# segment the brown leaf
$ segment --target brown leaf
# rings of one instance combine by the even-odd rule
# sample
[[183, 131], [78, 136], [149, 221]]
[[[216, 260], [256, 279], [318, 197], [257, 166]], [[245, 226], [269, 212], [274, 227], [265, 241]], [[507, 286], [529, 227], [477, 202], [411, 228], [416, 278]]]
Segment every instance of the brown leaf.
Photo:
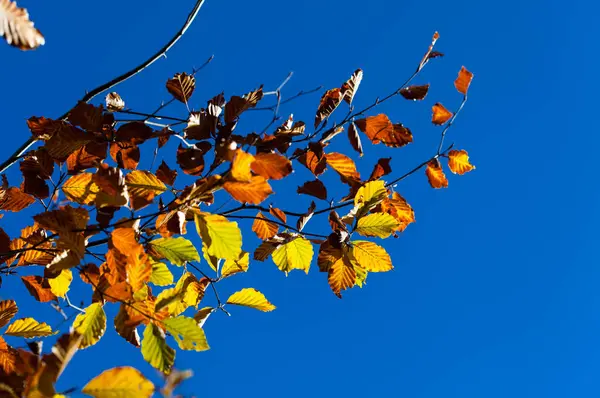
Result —
[[110, 148], [110, 153], [113, 160], [118, 164], [119, 168], [134, 170], [136, 169], [139, 163], [141, 154], [138, 145], [127, 142], [112, 142]]
[[423, 100], [426, 96], [428, 92], [430, 84], [424, 85], [414, 85], [400, 89], [400, 93], [405, 99], [417, 101], [418, 100]]
[[23, 192], [30, 194], [40, 199], [46, 199], [49, 195], [49, 187], [45, 181], [49, 176], [42, 169], [42, 167], [36, 156], [26, 156], [20, 164], [20, 169], [22, 173], [24, 180], [22, 184], [22, 188]]
[[448, 165], [451, 171], [455, 174], [462, 175], [476, 168], [469, 162], [469, 157], [467, 151], [463, 150], [452, 150], [448, 152]]
[[157, 217], [156, 224], [156, 228], [162, 237], [167, 238], [177, 234], [183, 235], [186, 234], [186, 222], [185, 213], [181, 211], [173, 211], [171, 212], [162, 214]]
[[142, 122], [135, 121], [124, 124], [122, 124], [116, 132], [115, 137], [116, 141], [125, 143], [129, 143], [132, 145], [136, 144], [138, 145], [149, 139], [153, 136], [153, 130], [149, 126]]
[[310, 181], [306, 182], [300, 187], [298, 187], [297, 192], [299, 194], [305, 194], [313, 196], [323, 200], [327, 200], [327, 190], [325, 186], [322, 181], [318, 180], [313, 180], [315, 181]]
[[92, 180], [98, 188], [99, 191], [96, 195], [95, 203], [98, 208], [107, 207], [116, 207], [125, 206], [129, 200], [129, 196], [127, 192], [125, 179], [121, 170], [117, 168], [110, 167], [104, 163], [102, 163], [95, 174], [93, 175]]
[[284, 178], [292, 172], [292, 166], [290, 161], [284, 156], [274, 153], [259, 153], [254, 157], [254, 161], [250, 165], [252, 172], [262, 176], [266, 179], [278, 180]]
[[28, 50], [35, 49], [45, 43], [45, 39], [39, 30], [34, 27], [34, 23], [29, 20], [29, 16], [26, 9], [18, 7], [16, 2], [8, 0], [0, 0], [0, 36], [4, 37], [8, 44], [22, 50]]
[[213, 126], [216, 122], [215, 118], [208, 115], [204, 109], [199, 112], [191, 112], [189, 116], [188, 123], [187, 127], [184, 130], [185, 134], [185, 138], [197, 140], [203, 140], [211, 138], [211, 130], [214, 130], [214, 126]]
[[346, 231], [347, 233], [347, 228], [345, 224], [344, 224], [335, 210], [331, 210], [329, 214], [328, 219], [330, 225], [333, 231]]
[[459, 72], [458, 76], [454, 83], [456, 89], [461, 93], [466, 96], [470, 85], [474, 75], [463, 66]]
[[257, 248], [254, 252], [253, 256], [254, 260], [261, 261], [265, 261], [268, 257], [270, 255], [276, 250], [280, 243], [272, 241], [263, 241]]
[[0, 210], [12, 211], [13, 212], [18, 212], [22, 210], [30, 205], [35, 202], [35, 199], [31, 196], [25, 193], [20, 189], [16, 187], [11, 187], [7, 189], [0, 188]]
[[200, 150], [193, 147], [189, 148], [184, 148], [180, 145], [177, 151], [177, 161], [178, 165], [182, 168], [183, 172], [190, 175], [197, 176], [201, 175], [203, 170], [205, 166], [203, 154], [203, 151]]
[[411, 131], [400, 123], [393, 125], [389, 118], [384, 114], [377, 115], [358, 120], [355, 122], [359, 129], [365, 133], [374, 145], [381, 142], [390, 147], [401, 147], [411, 143], [413, 139]]
[[326, 161], [324, 157], [318, 157], [312, 150], [308, 150], [298, 157], [298, 161], [306, 167], [316, 176], [323, 174], [327, 165]]
[[433, 49], [436, 42], [439, 38], [439, 34], [436, 30], [432, 38], [432, 41], [428, 49], [428, 50], [421, 61], [417, 69], [417, 71], [419, 71], [426, 65], [429, 60], [430, 59], [439, 56], [444, 55], [440, 53], [433, 53]]
[[100, 142], [92, 141], [69, 155], [66, 161], [69, 174], [73, 175], [92, 167], [96, 167], [106, 158], [108, 146], [108, 142]]
[[252, 231], [256, 233], [257, 237], [262, 240], [267, 240], [273, 238], [277, 233], [279, 229], [278, 225], [270, 221], [259, 211], [254, 220], [252, 227]]
[[380, 206], [372, 211], [376, 212], [380, 211], [392, 215], [395, 219], [399, 221], [398, 231], [404, 231], [409, 224], [416, 221], [414, 211], [412, 208], [402, 196], [396, 192], [394, 192], [391, 198], [384, 199]]
[[341, 95], [344, 100], [351, 106], [352, 101], [361, 82], [363, 77], [363, 71], [359, 67], [353, 74], [341, 87]]
[[316, 205], [314, 201], [313, 201], [309, 207], [306, 213], [300, 217], [299, 218], [296, 225], [298, 231], [302, 231], [307, 222], [311, 219], [313, 215], [316, 208]]
[[263, 91], [262, 86], [260, 88], [254, 91], [250, 92], [246, 94], [242, 97], [236, 96], [232, 96], [229, 102], [225, 106], [225, 115], [224, 119], [227, 124], [235, 122], [243, 112], [245, 112], [247, 109], [254, 108], [257, 104], [263, 97]]
[[377, 180], [383, 176], [390, 174], [392, 171], [390, 164], [391, 158], [380, 158], [374, 168], [368, 181], [372, 181]]
[[68, 117], [69, 122], [74, 126], [78, 126], [89, 132], [97, 132], [102, 131], [103, 121], [103, 106], [97, 106], [81, 101], [70, 111]]
[[432, 188], [448, 188], [448, 181], [444, 173], [441, 164], [437, 158], [428, 162], [426, 169], [426, 174], [428, 178], [430, 184]]
[[435, 125], [442, 125], [446, 123], [454, 114], [448, 110], [440, 103], [436, 103], [432, 108], [432, 123]]
[[285, 224], [287, 219], [286, 214], [281, 210], [272, 206], [270, 206], [269, 213], [278, 219], [283, 223]]
[[361, 140], [354, 122], [353, 122], [349, 125], [348, 132], [348, 138], [354, 150], [358, 152], [360, 156], [363, 156], [363, 150]]
[[45, 142], [45, 147], [51, 157], [60, 162], [64, 161], [74, 152], [81, 148], [92, 140], [93, 136], [86, 133], [82, 130], [75, 127], [65, 122], [58, 131], [56, 131], [54, 135]]
[[158, 168], [156, 172], [156, 177], [161, 181], [167, 185], [172, 186], [174, 185], [175, 180], [177, 176], [177, 170], [170, 169], [163, 159], [161, 164]]
[[37, 139], [45, 141], [49, 139], [61, 129], [64, 123], [64, 122], [51, 119], [43, 117], [37, 117], [33, 116], [27, 120], [27, 124], [33, 136]]
[[253, 176], [249, 182], [228, 181], [224, 183], [223, 188], [236, 200], [242, 203], [259, 204], [264, 201], [267, 197], [273, 193], [272, 189], [264, 177], [260, 176]]
[[99, 267], [92, 263], [88, 263], [80, 268], [80, 275], [81, 279], [84, 283], [94, 285], [98, 285], [100, 276], [101, 276]]
[[173, 78], [168, 80], [166, 84], [167, 90], [178, 100], [183, 103], [187, 103], [187, 102], [193, 93], [195, 88], [195, 80], [194, 76], [183, 73], [177, 73]]
[[330, 116], [333, 111], [338, 107], [342, 100], [342, 93], [339, 88], [335, 88], [327, 91], [322, 97], [316, 114], [315, 119], [314, 127], [317, 128], [322, 121]]
[[48, 302], [53, 300], [57, 300], [57, 297], [52, 293], [50, 285], [47, 279], [40, 276], [25, 276], [20, 278], [25, 285], [29, 292], [37, 301], [44, 302]]
[[17, 303], [13, 300], [4, 300], [0, 302], [0, 328], [8, 324], [10, 321], [18, 311]]
[[107, 94], [105, 98], [106, 109], [112, 112], [124, 110], [125, 106], [125, 103], [118, 93], [114, 92], [110, 92], [112, 93]]

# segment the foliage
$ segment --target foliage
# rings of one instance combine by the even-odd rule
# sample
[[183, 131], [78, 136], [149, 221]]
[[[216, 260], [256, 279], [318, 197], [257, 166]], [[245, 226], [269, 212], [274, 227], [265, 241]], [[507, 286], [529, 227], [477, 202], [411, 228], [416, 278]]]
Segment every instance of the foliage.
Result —
[[[459, 176], [474, 169], [466, 151], [443, 146], [446, 133], [465, 104], [473, 75], [463, 66], [454, 84], [463, 99], [455, 113], [437, 101], [432, 108], [432, 125], [441, 126], [439, 147], [433, 155], [401, 177], [382, 179], [392, 173], [390, 158], [379, 159], [365, 180], [350, 155], [327, 149], [337, 135], [346, 136], [358, 157], [365, 153], [364, 140], [394, 148], [402, 148], [414, 142], [412, 131], [389, 115], [372, 112], [379, 104], [399, 96], [411, 101], [424, 101], [431, 85], [410, 85], [430, 60], [443, 55], [433, 49], [439, 37], [437, 33], [414, 74], [391, 94], [358, 111], [353, 106], [365, 73], [359, 68], [339, 86], [324, 92], [311, 125], [289, 117], [278, 126], [280, 105], [310, 91], [282, 101], [280, 88], [270, 93], [260, 86], [242, 96], [215, 95], [200, 110], [195, 96], [196, 73], [179, 73], [166, 81], [166, 89], [174, 99], [151, 114], [130, 109], [116, 91], [107, 94], [104, 106], [81, 101], [60, 120], [36, 115], [27, 121], [33, 140], [41, 144], [23, 155], [18, 164], [24, 180], [12, 186], [3, 174], [0, 190], [0, 214], [35, 209], [33, 219], [24, 218], [20, 235], [11, 237], [0, 228], [0, 271], [7, 275], [27, 273], [22, 279], [25, 288], [38, 301], [80, 312], [49, 354], [12, 347], [0, 336], [0, 386], [14, 395], [55, 396], [55, 383], [75, 351], [100, 343], [109, 322], [126, 342], [140, 348], [142, 358], [167, 376], [162, 394], [169, 396], [177, 384], [190, 375], [174, 370], [177, 349], [199, 351], [210, 349], [203, 327], [211, 313], [235, 311], [240, 305], [268, 313], [276, 308], [262, 292], [250, 287], [239, 290], [221, 302], [218, 291], [225, 280], [247, 272], [252, 261], [270, 260], [285, 274], [298, 269], [308, 274], [315, 261], [336, 297], [357, 286], [363, 287], [369, 273], [392, 271], [394, 262], [379, 240], [399, 236], [416, 218], [412, 207], [394, 188], [398, 182], [423, 169], [432, 188], [448, 188], [443, 162]], [[122, 396], [152, 396], [156, 387], [138, 371], [127, 366], [104, 371], [84, 386], [82, 392], [95, 397]], [[14, 46], [31, 49], [44, 41], [25, 14], [6, 0], [0, 0], [0, 28], [6, 20], [13, 29], [0, 32]], [[51, 326], [28, 317], [10, 322], [17, 312], [17, 303], [10, 300], [0, 302], [0, 327], [8, 326], [3, 335], [29, 339], [53, 335]], [[290, 210], [273, 198], [273, 180], [283, 180], [302, 194], [327, 202], [322, 207], [313, 202], [307, 211]], [[274, 116], [262, 133], [240, 132], [235, 127], [248, 111], [269, 110]], [[74, 278], [89, 284], [91, 295], [80, 299], [88, 304], [83, 310], [70, 303], [68, 293]], [[329, 201], [331, 193], [340, 188], [324, 182], [320, 175], [335, 173], [348, 190], [342, 201]], [[154, 168], [157, 156], [170, 140], [180, 141], [172, 156], [178, 167], [164, 161]], [[292, 172], [299, 167], [305, 167], [315, 178], [309, 181], [294, 181]], [[184, 117], [158, 113], [176, 100]], [[218, 304], [198, 309], [209, 287]], [[256, 247], [248, 247], [242, 238], [253, 232], [262, 242]], [[107, 319], [106, 306], [118, 306], [119, 311], [114, 320]], [[152, 166], [144, 170], [143, 156], [153, 153]], [[237, 220], [251, 220], [251, 231], [243, 231]], [[194, 246], [190, 229], [195, 229], [202, 246]], [[275, 95], [276, 104], [262, 105], [270, 95]]]

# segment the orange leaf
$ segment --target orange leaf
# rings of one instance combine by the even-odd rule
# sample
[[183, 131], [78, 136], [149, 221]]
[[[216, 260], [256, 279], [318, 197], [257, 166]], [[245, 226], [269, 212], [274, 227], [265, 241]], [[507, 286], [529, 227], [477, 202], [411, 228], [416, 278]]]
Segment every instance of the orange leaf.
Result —
[[129, 284], [135, 292], [141, 289], [150, 280], [152, 272], [152, 265], [148, 257], [141, 247], [140, 249], [133, 253], [129, 253], [126, 269]]
[[51, 157], [60, 162], [65, 161], [71, 154], [84, 146], [94, 138], [94, 136], [86, 133], [82, 130], [75, 127], [70, 124], [64, 123], [56, 133], [45, 143], [45, 147]]
[[48, 302], [53, 300], [57, 300], [57, 297], [52, 293], [50, 285], [48, 282], [48, 280], [40, 276], [25, 276], [21, 278], [29, 292], [37, 301], [44, 302]]
[[301, 194], [305, 194], [313, 196], [323, 200], [327, 200], [327, 190], [325, 186], [322, 181], [318, 180], [311, 181], [305, 182], [302, 186], [297, 188], [297, 193]]
[[0, 371], [2, 369], [4, 374], [9, 375], [10, 379], [14, 380], [18, 380], [18, 377], [13, 373], [17, 366], [17, 360], [18, 358], [15, 350], [5, 342], [5, 341], [0, 335]]
[[252, 227], [252, 231], [255, 232], [258, 237], [262, 240], [266, 240], [270, 239], [277, 234], [279, 228], [278, 225], [271, 222], [259, 211], [255, 219]]
[[330, 116], [333, 111], [338, 107], [342, 100], [342, 93], [339, 87], [326, 91], [322, 97], [316, 114], [315, 119], [314, 127], [317, 128], [322, 121]]
[[17, 303], [13, 300], [4, 300], [0, 302], [0, 328], [8, 324], [10, 321], [18, 311]]
[[0, 210], [12, 211], [13, 212], [18, 212], [22, 210], [32, 204], [35, 200], [33, 197], [25, 193], [20, 189], [16, 187], [11, 187], [7, 189], [0, 188]]
[[399, 221], [398, 231], [404, 231], [410, 223], [415, 222], [415, 218], [414, 211], [412, 208], [402, 196], [396, 192], [392, 193], [392, 198], [386, 198], [380, 205], [381, 211], [392, 215], [395, 219]]
[[113, 160], [117, 163], [119, 167], [124, 169], [135, 170], [140, 160], [140, 148], [135, 144], [127, 142], [112, 142], [110, 148], [110, 154]]
[[266, 179], [278, 180], [284, 178], [292, 172], [292, 163], [285, 157], [275, 153], [258, 153], [255, 157], [254, 161], [251, 165], [252, 172], [262, 176]]
[[193, 92], [195, 88], [195, 80], [194, 76], [183, 73], [177, 73], [173, 78], [168, 80], [166, 84], [167, 89], [175, 98], [181, 102], [187, 103]]
[[73, 175], [92, 167], [96, 167], [106, 158], [106, 154], [108, 147], [108, 142], [94, 142], [92, 141], [69, 155], [66, 161], [69, 174]]
[[344, 255], [332, 264], [329, 269], [328, 278], [328, 282], [333, 292], [340, 298], [342, 298], [341, 291], [345, 290], [354, 286], [356, 279], [356, 273], [352, 265], [346, 256]]
[[277, 218], [283, 223], [285, 224], [287, 219], [286, 214], [281, 210], [277, 208], [275, 208], [271, 206], [269, 210], [270, 214]]
[[134, 253], [138, 251], [141, 247], [136, 238], [136, 230], [131, 227], [122, 227], [118, 228], [115, 228], [111, 234], [110, 239], [110, 244], [116, 248], [120, 252], [125, 255], [128, 255], [128, 253]]
[[354, 161], [350, 158], [340, 153], [330, 153], [325, 156], [328, 165], [334, 169], [341, 177], [343, 182], [352, 185], [360, 183], [360, 175], [357, 170]]
[[343, 99], [351, 106], [352, 101], [361, 82], [363, 77], [363, 71], [359, 67], [353, 74], [341, 87], [341, 94]]
[[414, 85], [400, 89], [400, 93], [405, 99], [417, 101], [418, 100], [423, 100], [426, 96], [428, 92], [430, 84], [424, 85]]
[[173, 211], [168, 213], [164, 213], [158, 216], [156, 222], [156, 228], [163, 238], [167, 238], [172, 236], [176, 234], [186, 234], [186, 222], [185, 213], [181, 211]]
[[439, 38], [440, 34], [436, 31], [432, 37], [432, 41], [428, 49], [428, 50], [421, 61], [418, 68], [417, 67], [417, 71], [419, 71], [426, 65], [429, 60], [430, 59], [438, 56], [442, 56], [443, 54], [435, 52], [433, 52], [433, 49], [436, 42]]
[[451, 171], [456, 174], [462, 175], [476, 168], [469, 162], [469, 157], [467, 151], [463, 150], [452, 150], [448, 152], [448, 165]]
[[448, 110], [440, 103], [436, 103], [432, 108], [432, 123], [435, 125], [442, 125], [446, 123], [454, 114]]
[[252, 176], [252, 179], [248, 182], [229, 181], [224, 183], [223, 188], [236, 200], [242, 203], [259, 204], [267, 198], [273, 192], [270, 186], [264, 177], [260, 176]]
[[428, 178], [430, 184], [432, 188], [444, 188], [448, 187], [448, 181], [444, 173], [441, 164], [437, 158], [428, 162], [426, 169], [426, 174]]
[[308, 150], [304, 153], [298, 157], [298, 161], [311, 171], [315, 176], [319, 176], [325, 171], [326, 165], [326, 161], [324, 157], [319, 157], [316, 153], [311, 150]]
[[375, 165], [370, 177], [369, 176], [369, 181], [373, 181], [391, 173], [392, 171], [390, 164], [391, 158], [383, 158], [379, 159], [376, 165]]
[[385, 114], [380, 114], [376, 116], [373, 116], [358, 120], [355, 122], [359, 129], [365, 133], [374, 145], [381, 142], [390, 147], [401, 147], [406, 145], [413, 141], [412, 132], [400, 123], [394, 125]]
[[254, 156], [240, 149], [236, 149], [235, 156], [232, 162], [231, 171], [231, 176], [234, 180], [242, 182], [246, 182], [250, 181], [252, 177], [251, 170], [251, 165], [255, 160]]
[[470, 85], [474, 75], [463, 66], [459, 72], [458, 76], [454, 83], [456, 89], [461, 93], [466, 96]]

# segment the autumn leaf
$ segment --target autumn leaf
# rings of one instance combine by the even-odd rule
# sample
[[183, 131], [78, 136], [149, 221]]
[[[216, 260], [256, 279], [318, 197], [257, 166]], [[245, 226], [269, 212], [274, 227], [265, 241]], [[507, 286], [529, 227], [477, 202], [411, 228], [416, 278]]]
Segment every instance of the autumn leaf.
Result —
[[328, 282], [333, 292], [340, 298], [342, 298], [341, 291], [351, 288], [355, 285], [356, 273], [349, 259], [344, 255], [332, 264], [328, 273]]
[[57, 298], [52, 291], [47, 279], [43, 278], [39, 276], [24, 276], [26, 277], [21, 277], [21, 279], [25, 285], [29, 292], [37, 301], [43, 302], [47, 302], [58, 299]]
[[4, 300], [0, 302], [0, 328], [3, 327], [10, 322], [10, 321], [18, 311], [17, 303], [13, 300]]
[[276, 307], [267, 300], [264, 294], [253, 288], [246, 288], [232, 294], [227, 300], [227, 304], [243, 306], [256, 309], [264, 312], [268, 312], [273, 311]]
[[182, 316], [163, 320], [162, 322], [166, 329], [174, 338], [177, 342], [180, 348], [184, 350], [204, 351], [210, 348], [208, 344], [203, 330], [193, 318]]
[[67, 198], [75, 203], [87, 205], [94, 203], [96, 196], [99, 191], [99, 187], [93, 182], [93, 174], [89, 173], [83, 173], [69, 178], [62, 186], [61, 188]]
[[442, 125], [446, 123], [454, 114], [448, 110], [440, 103], [436, 103], [432, 108], [432, 123], [435, 125]]
[[194, 147], [189, 148], [185, 148], [180, 145], [177, 151], [176, 157], [177, 163], [181, 168], [183, 172], [189, 175], [197, 176], [201, 175], [203, 170], [205, 166], [204, 157], [204, 151], [197, 149]]
[[279, 228], [277, 224], [271, 222], [259, 211], [255, 217], [252, 227], [252, 231], [256, 233], [257, 237], [262, 240], [267, 240], [271, 238], [277, 234]]
[[124, 101], [119, 94], [115, 92], [110, 92], [112, 93], [107, 94], [105, 98], [105, 103], [107, 110], [112, 111], [110, 112], [120, 111], [124, 109], [125, 107], [125, 103]]
[[389, 237], [397, 228], [399, 226], [399, 222], [392, 216], [386, 213], [372, 213], [358, 220], [357, 226], [355, 231], [363, 236], [385, 238]]
[[302, 186], [298, 187], [297, 192], [299, 194], [305, 194], [313, 196], [323, 200], [327, 200], [327, 190], [325, 186], [322, 181], [318, 180], [311, 181], [305, 182]]
[[225, 260], [221, 268], [221, 278], [225, 278], [241, 272], [247, 272], [249, 267], [249, 252], [242, 252], [239, 258], [235, 260]]
[[422, 59], [417, 69], [417, 73], [419, 71], [428, 63], [429, 59], [439, 56], [443, 55], [444, 54], [434, 52], [433, 49], [436, 43], [440, 36], [438, 32], [436, 31], [433, 36], [432, 39], [431, 43], [428, 49], [428, 50]]
[[400, 89], [400, 93], [405, 99], [410, 100], [418, 101], [419, 100], [423, 100], [426, 96], [428, 92], [430, 84], [424, 85], [414, 85]]
[[271, 187], [265, 178], [259, 175], [254, 175], [249, 182], [228, 181], [224, 183], [223, 188], [236, 200], [241, 203], [258, 204], [262, 203], [269, 195], [274, 194]]
[[18, 7], [15, 1], [3, 0], [0, 3], [0, 36], [4, 37], [8, 44], [22, 50], [31, 50], [45, 44], [45, 39], [39, 30], [34, 27], [34, 23], [29, 20], [29, 16], [26, 9]]
[[391, 173], [392, 171], [390, 164], [391, 158], [381, 158], [374, 167], [372, 172], [369, 178], [369, 181], [373, 181]]
[[307, 168], [317, 177], [322, 174], [323, 174], [325, 170], [327, 165], [325, 157], [319, 157], [316, 153], [311, 150], [307, 150], [307, 151], [303, 153], [298, 157], [298, 161]]
[[106, 327], [106, 316], [101, 303], [93, 303], [85, 309], [85, 313], [77, 315], [73, 323], [73, 329], [83, 337], [80, 344], [80, 348], [85, 348], [97, 343], [104, 334]]
[[285, 157], [276, 153], [259, 153], [254, 158], [254, 160], [251, 164], [251, 171], [267, 179], [279, 180], [289, 175], [292, 171], [292, 166], [290, 161]]
[[158, 238], [148, 243], [154, 251], [173, 264], [180, 266], [183, 266], [186, 262], [195, 261], [200, 261], [199, 253], [192, 243], [192, 242], [185, 238], [181, 237], [175, 238]]
[[474, 75], [463, 66], [459, 72], [458, 76], [454, 83], [456, 89], [461, 93], [466, 96], [470, 85]]
[[153, 262], [152, 265], [152, 272], [150, 282], [157, 286], [165, 286], [172, 285], [174, 281], [173, 275], [169, 269], [167, 265], [161, 262]]
[[469, 162], [469, 157], [467, 151], [463, 150], [452, 150], [448, 152], [448, 165], [451, 171], [456, 174], [462, 175], [476, 168]]
[[341, 177], [343, 182], [351, 185], [360, 182], [360, 175], [357, 170], [356, 166], [353, 160], [347, 156], [340, 153], [330, 153], [325, 156], [328, 165], [336, 171]]
[[165, 339], [165, 333], [159, 327], [152, 323], [149, 323], [144, 330], [141, 351], [144, 359], [153, 367], [166, 374], [170, 373], [175, 360], [175, 350], [168, 346]]
[[363, 77], [363, 71], [359, 67], [353, 74], [341, 87], [341, 95], [344, 101], [345, 100], [350, 106], [361, 82]]
[[32, 196], [25, 193], [20, 189], [16, 187], [11, 187], [7, 189], [0, 188], [0, 210], [4, 210], [14, 212], [18, 212], [24, 209], [30, 205], [35, 202], [35, 198]]
[[238, 226], [237, 222], [232, 222], [219, 215], [205, 213], [201, 215], [195, 215], [195, 221], [197, 230], [199, 235], [208, 248], [208, 253], [218, 258], [231, 259], [237, 259], [241, 253], [242, 239], [241, 231]]
[[183, 103], [187, 103], [193, 92], [195, 88], [195, 79], [193, 75], [189, 75], [185, 73], [177, 73], [173, 78], [168, 80], [166, 84], [166, 87], [170, 94], [172, 94], [174, 98]]
[[311, 242], [302, 237], [298, 237], [278, 247], [272, 252], [272, 257], [273, 261], [281, 271], [287, 273], [295, 269], [303, 270], [308, 274], [313, 255], [313, 248]]
[[251, 108], [254, 108], [257, 104], [263, 97], [264, 93], [261, 85], [257, 90], [250, 92], [246, 94], [242, 97], [238, 96], [232, 96], [225, 106], [225, 121], [227, 124], [235, 122], [239, 117], [242, 113]]
[[174, 185], [175, 180], [178, 174], [176, 170], [170, 169], [168, 165], [163, 160], [155, 173], [158, 179], [163, 183], [170, 186]]
[[432, 188], [437, 188], [435, 189], [444, 188], [448, 188], [448, 181], [443, 171], [442, 166], [437, 158], [432, 160], [427, 163], [426, 172], [427, 177], [430, 184]]
[[393, 269], [391, 258], [384, 248], [370, 241], [351, 241], [353, 256], [360, 266], [370, 272], [385, 272]]
[[125, 366], [113, 368], [105, 371], [91, 380], [83, 387], [82, 392], [95, 398], [114, 398], [118, 397], [123, 398], [152, 397], [154, 390], [154, 385], [142, 375], [140, 371], [132, 367]]
[[129, 195], [131, 199], [133, 209], [136, 210], [140, 209], [151, 203], [154, 197], [166, 191], [166, 187], [162, 181], [158, 179], [155, 175], [148, 171], [135, 170], [125, 176], [125, 181]]
[[285, 213], [281, 210], [277, 208], [271, 206], [269, 210], [270, 214], [278, 219], [283, 223], [285, 224], [287, 222], [287, 218]]
[[360, 137], [355, 123], [353, 122], [349, 124], [348, 133], [348, 138], [351, 145], [356, 152], [358, 152], [360, 156], [363, 156], [363, 149]]
[[355, 217], [360, 218], [384, 200], [388, 195], [388, 193], [384, 181], [380, 180], [368, 182], [358, 190], [354, 198], [354, 203], [357, 210]]
[[70, 285], [73, 279], [72, 272], [70, 269], [63, 269], [56, 277], [48, 279], [48, 283], [53, 294], [59, 297], [65, 297], [66, 293], [69, 291]]
[[143, 288], [151, 278], [152, 270], [152, 264], [149, 260], [148, 256], [144, 253], [142, 249], [140, 249], [132, 253], [129, 253], [126, 268], [128, 284], [130, 285], [134, 292], [136, 292]]
[[398, 231], [404, 231], [409, 224], [415, 221], [415, 216], [414, 211], [404, 198], [398, 193], [394, 192], [391, 198], [387, 198], [380, 204], [381, 211], [387, 213], [391, 215], [399, 221]]
[[385, 114], [380, 114], [376, 116], [371, 116], [364, 119], [357, 120], [355, 123], [360, 130], [367, 135], [373, 144], [379, 144], [380, 142], [389, 147], [401, 147], [411, 143], [413, 139], [411, 131], [400, 123], [394, 125]]
[[231, 168], [231, 177], [236, 181], [242, 182], [246, 182], [250, 181], [252, 177], [250, 165], [254, 162], [255, 158], [254, 156], [238, 148], [235, 153]]
[[325, 93], [322, 97], [315, 117], [314, 127], [317, 128], [322, 121], [330, 116], [333, 111], [338, 107], [341, 102], [343, 97], [340, 88], [335, 88], [327, 91]]
[[45, 323], [41, 323], [32, 318], [22, 318], [14, 321], [7, 329], [4, 334], [17, 337], [31, 338], [40, 337], [44, 337], [49, 336], [55, 334], [52, 330], [50, 326]]

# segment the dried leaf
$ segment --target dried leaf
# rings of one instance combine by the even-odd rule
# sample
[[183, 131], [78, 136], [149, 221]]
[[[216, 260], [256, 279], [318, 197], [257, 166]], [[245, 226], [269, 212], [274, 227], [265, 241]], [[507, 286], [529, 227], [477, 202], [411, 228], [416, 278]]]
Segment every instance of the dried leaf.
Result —
[[43, 278], [39, 276], [25, 276], [20, 278], [25, 285], [29, 292], [37, 301], [44, 302], [48, 302], [53, 300], [57, 300], [57, 298], [52, 291], [47, 279]]
[[363, 150], [361, 140], [358, 131], [354, 122], [353, 122], [349, 125], [348, 132], [348, 138], [354, 150], [359, 153], [360, 156], [363, 156]]
[[446, 123], [454, 114], [448, 110], [440, 103], [436, 103], [432, 108], [432, 123], [435, 125], [442, 125]]
[[135, 210], [141, 209], [152, 202], [154, 198], [167, 190], [166, 187], [160, 179], [149, 171], [135, 170], [127, 175], [125, 179], [127, 190], [131, 199], [131, 207]]
[[156, 172], [156, 177], [166, 185], [173, 186], [178, 173], [177, 174], [177, 170], [172, 169], [166, 164], [164, 160], [163, 160], [158, 168]]
[[299, 217], [298, 221], [297, 222], [296, 227], [298, 231], [302, 231], [307, 222], [311, 219], [313, 215], [316, 208], [316, 205], [314, 201], [313, 201], [309, 207], [306, 213]]
[[436, 189], [443, 188], [448, 188], [448, 181], [443, 171], [441, 164], [437, 158], [427, 163], [426, 172], [427, 177], [431, 187]]
[[412, 100], [416, 101], [425, 99], [429, 89], [429, 84], [424, 85], [414, 85], [400, 89], [400, 93], [404, 98], [408, 100]]
[[320, 101], [320, 104], [317, 110], [315, 118], [314, 127], [317, 128], [322, 121], [330, 116], [333, 111], [338, 107], [341, 102], [343, 97], [340, 88], [335, 88], [327, 91], [322, 97]]
[[252, 231], [255, 232], [259, 239], [266, 240], [270, 239], [276, 235], [279, 229], [278, 225], [270, 221], [259, 211], [254, 220], [252, 227]]
[[454, 83], [456, 89], [461, 93], [466, 96], [470, 85], [474, 75], [463, 66], [459, 72], [458, 76]]
[[308, 150], [298, 157], [298, 161], [302, 164], [307, 168], [316, 176], [323, 174], [327, 165], [325, 157], [320, 157], [316, 155], [316, 153], [311, 150]]
[[256, 174], [260, 175], [266, 179], [278, 180], [284, 178], [292, 172], [292, 163], [285, 157], [275, 153], [258, 153], [254, 158], [254, 160], [251, 164], [251, 170]]
[[286, 214], [281, 210], [277, 208], [270, 206], [269, 213], [270, 211], [270, 214], [277, 218], [283, 223], [285, 224], [287, 220]]
[[422, 59], [417, 69], [417, 71], [419, 71], [426, 65], [430, 58], [434, 58], [435, 56], [439, 56], [443, 54], [437, 53], [433, 53], [433, 49], [436, 42], [439, 38], [440, 36], [438, 32], [436, 31], [432, 37], [432, 41], [428, 49], [428, 50]]
[[359, 67], [353, 74], [341, 87], [341, 95], [343, 99], [351, 106], [352, 101], [361, 82], [363, 77], [363, 71]]
[[200, 176], [205, 167], [204, 158], [204, 152], [200, 150], [193, 147], [189, 148], [184, 148], [180, 145], [177, 151], [177, 163], [182, 169], [184, 173], [195, 176]]
[[106, 106], [107, 109], [112, 112], [119, 111], [123, 110], [125, 107], [125, 103], [118, 93], [114, 92], [110, 92], [112, 93], [107, 94], [105, 98], [105, 102]]
[[322, 181], [318, 180], [311, 181], [305, 182], [302, 186], [298, 187], [297, 192], [299, 194], [305, 194], [313, 196], [323, 200], [327, 200], [327, 190], [325, 186]]
[[222, 187], [236, 200], [242, 203], [259, 204], [263, 202], [267, 197], [273, 193], [272, 189], [264, 177], [258, 175], [252, 176], [251, 180], [247, 182], [227, 181]]
[[26, 9], [18, 7], [16, 2], [8, 0], [0, 0], [0, 37], [4, 37], [8, 44], [22, 50], [29, 50], [34, 49], [46, 43], [44, 37], [38, 29], [34, 27], [34, 23], [29, 20], [29, 16]]
[[411, 131], [400, 123], [394, 125], [385, 114], [380, 114], [376, 116], [373, 116], [358, 120], [355, 122], [359, 129], [366, 134], [373, 144], [377, 144], [381, 142], [390, 147], [401, 147], [411, 143], [413, 139]]
[[9, 323], [10, 321], [18, 311], [17, 303], [13, 300], [4, 300], [0, 302], [0, 327], [3, 327]]
[[343, 182], [351, 186], [360, 183], [360, 175], [357, 170], [356, 166], [353, 160], [347, 156], [343, 154], [333, 152], [335, 153], [330, 153], [325, 156], [327, 164], [337, 172], [340, 176]]
[[448, 152], [448, 165], [451, 171], [456, 174], [462, 175], [476, 168], [469, 162], [469, 157], [467, 151], [463, 150], [452, 150]]
[[391, 173], [392, 171], [390, 164], [391, 158], [383, 158], [379, 159], [376, 165], [375, 165], [370, 177], [369, 176], [369, 181], [373, 181]]
[[194, 76], [183, 73], [177, 73], [173, 78], [168, 80], [166, 84], [167, 90], [178, 100], [183, 103], [187, 103], [189, 99], [193, 93], [195, 88], [195, 80]]

